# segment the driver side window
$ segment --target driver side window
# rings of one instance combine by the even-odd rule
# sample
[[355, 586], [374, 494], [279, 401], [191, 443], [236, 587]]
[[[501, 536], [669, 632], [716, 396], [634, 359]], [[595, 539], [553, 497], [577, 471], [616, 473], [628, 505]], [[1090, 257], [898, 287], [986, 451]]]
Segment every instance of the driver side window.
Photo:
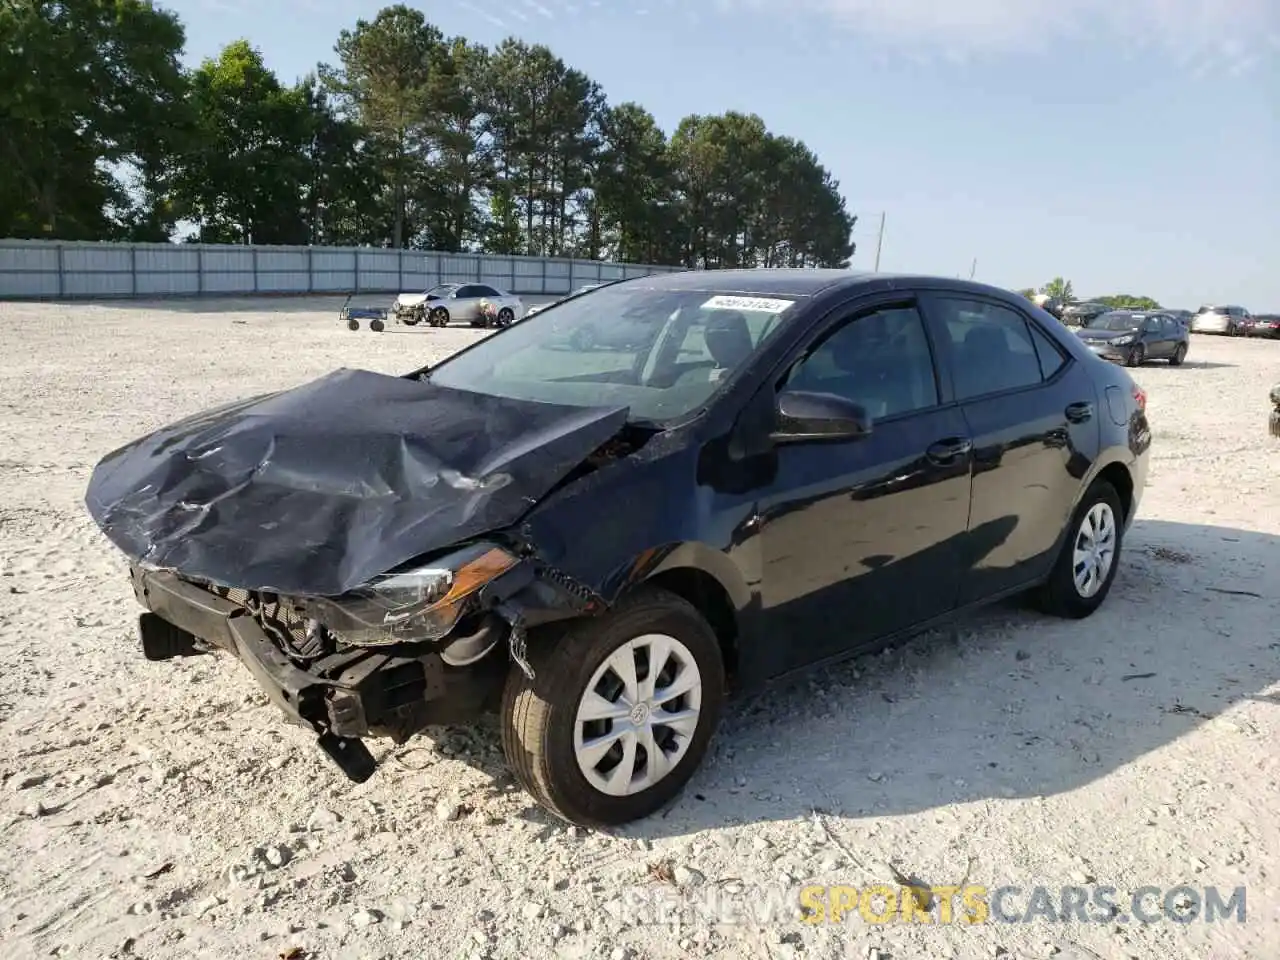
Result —
[[876, 420], [937, 406], [939, 399], [932, 354], [921, 315], [915, 307], [892, 307], [859, 316], [835, 330], [791, 369], [785, 384], [787, 389], [834, 394], [858, 403]]

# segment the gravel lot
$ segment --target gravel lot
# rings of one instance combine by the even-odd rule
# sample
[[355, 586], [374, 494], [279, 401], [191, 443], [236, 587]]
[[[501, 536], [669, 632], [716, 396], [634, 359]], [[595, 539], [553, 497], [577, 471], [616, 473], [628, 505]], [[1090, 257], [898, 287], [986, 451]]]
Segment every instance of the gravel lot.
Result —
[[[119, 556], [91, 524], [81, 500], [91, 468], [103, 454], [138, 435], [214, 403], [299, 383], [342, 365], [397, 373], [451, 352], [477, 336], [464, 328], [348, 332], [336, 321], [337, 300], [88, 305], [0, 305], [0, 935], [4, 957], [280, 958], [413, 957], [858, 958], [902, 960], [993, 957], [1191, 960], [1280, 957], [1280, 443], [1267, 436], [1267, 390], [1280, 379], [1280, 344], [1196, 337], [1186, 366], [1141, 368], [1155, 434], [1151, 480], [1111, 599], [1089, 622], [1064, 624], [1007, 604], [883, 655], [794, 681], [732, 705], [707, 765], [669, 813], [608, 836], [561, 829], [504, 776], [495, 729], [447, 731], [397, 748], [374, 742], [386, 765], [368, 784], [352, 786], [263, 698], [245, 670], [224, 657], [147, 664], [134, 642], [135, 605]], [[938, 885], [1113, 884], [1121, 895], [1142, 886], [1247, 887], [1247, 922], [870, 924], [854, 913], [841, 925], [687, 922], [677, 930], [633, 921], [619, 901], [624, 888], [677, 882], [676, 895], [762, 902], [756, 885], [895, 883], [893, 870]]]

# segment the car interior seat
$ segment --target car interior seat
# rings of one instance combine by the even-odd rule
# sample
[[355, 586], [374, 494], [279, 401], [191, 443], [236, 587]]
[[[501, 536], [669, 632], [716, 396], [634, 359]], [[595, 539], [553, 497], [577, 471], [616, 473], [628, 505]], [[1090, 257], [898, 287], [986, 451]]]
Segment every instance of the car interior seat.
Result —
[[1010, 373], [1015, 372], [1012, 354], [1005, 331], [997, 326], [980, 321], [967, 332], [963, 342], [961, 368], [959, 372], [963, 381], [974, 387], [963, 391], [967, 394], [992, 391], [1002, 389]]
[[713, 374], [713, 379], [717, 379], [724, 375], [723, 371], [732, 371], [745, 362], [755, 350], [745, 316], [737, 311], [717, 311], [707, 322], [704, 331], [705, 343], [719, 374]]

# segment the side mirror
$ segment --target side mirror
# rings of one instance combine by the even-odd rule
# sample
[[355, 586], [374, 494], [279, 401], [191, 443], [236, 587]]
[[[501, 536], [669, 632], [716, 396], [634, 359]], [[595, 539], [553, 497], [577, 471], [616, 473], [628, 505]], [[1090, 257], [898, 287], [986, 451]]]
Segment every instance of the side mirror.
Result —
[[771, 439], [778, 443], [814, 440], [856, 439], [870, 434], [872, 427], [870, 415], [862, 405], [842, 397], [825, 393], [785, 390], [778, 395], [776, 407], [777, 421]]

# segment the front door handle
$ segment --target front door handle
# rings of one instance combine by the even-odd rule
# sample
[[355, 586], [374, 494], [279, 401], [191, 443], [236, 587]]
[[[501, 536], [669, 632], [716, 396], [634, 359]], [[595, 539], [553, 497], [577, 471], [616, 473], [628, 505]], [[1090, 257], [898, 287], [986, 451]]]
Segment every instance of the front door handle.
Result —
[[972, 451], [972, 442], [966, 438], [950, 438], [933, 443], [926, 451], [927, 458], [935, 464], [945, 466], [954, 463], [957, 459], [967, 455]]
[[1068, 420], [1073, 423], [1082, 423], [1088, 421], [1093, 415], [1093, 404], [1085, 401], [1073, 403], [1068, 405], [1065, 411], [1065, 415]]

